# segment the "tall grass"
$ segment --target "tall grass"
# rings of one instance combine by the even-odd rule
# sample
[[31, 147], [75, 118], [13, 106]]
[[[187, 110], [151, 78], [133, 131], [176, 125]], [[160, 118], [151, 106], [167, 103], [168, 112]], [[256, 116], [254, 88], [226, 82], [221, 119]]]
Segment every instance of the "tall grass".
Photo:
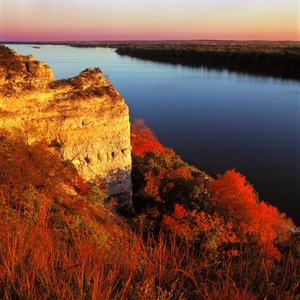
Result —
[[299, 272], [299, 262], [290, 255], [287, 256], [284, 264], [271, 267], [258, 258], [252, 257], [245, 248], [238, 257], [228, 257], [222, 260], [213, 258], [207, 250], [197, 248], [190, 244], [180, 242], [173, 236], [166, 236], [161, 233], [157, 239], [150, 237], [144, 238], [142, 231], [135, 233], [130, 231], [122, 220], [111, 216], [107, 212], [87, 206], [83, 209], [87, 212], [86, 216], [81, 216], [81, 223], [75, 218], [63, 214], [64, 226], [57, 228], [51, 224], [46, 203], [40, 210], [39, 219], [34, 222], [28, 217], [24, 218], [17, 210], [13, 212], [3, 205], [1, 209], [0, 238], [0, 299], [299, 299]]
[[[245, 244], [241, 244], [237, 256], [225, 251], [227, 247], [215, 248], [212, 243], [203, 245], [199, 240], [180, 238], [175, 231], [163, 231], [146, 234], [142, 216], [138, 223], [131, 219], [132, 225], [105, 209], [101, 201], [103, 194], [96, 194], [96, 201], [83, 183], [79, 185], [71, 166], [49, 151], [46, 142], [34, 142], [30, 144], [30, 136], [25, 139], [20, 135], [14, 137], [4, 132], [0, 138], [0, 299], [116, 299], [143, 300], [224, 299], [299, 299], [300, 241], [299, 237], [291, 240], [290, 245], [282, 244], [284, 256], [277, 265], [257, 255]], [[80, 194], [68, 192], [74, 185]], [[141, 224], [140, 228], [131, 229], [137, 224]], [[33, 132], [28, 129], [25, 134]]]

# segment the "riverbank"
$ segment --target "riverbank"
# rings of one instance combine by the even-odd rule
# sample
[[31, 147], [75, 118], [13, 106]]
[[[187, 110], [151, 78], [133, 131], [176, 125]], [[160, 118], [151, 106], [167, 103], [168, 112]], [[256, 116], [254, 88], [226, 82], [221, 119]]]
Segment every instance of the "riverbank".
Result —
[[236, 40], [102, 40], [100, 41], [0, 41], [0, 43], [5, 44], [25, 44], [52, 45], [67, 45], [77, 47], [106, 47], [115, 48], [119, 45], [141, 45], [145, 44], [160, 45], [172, 44], [181, 45], [206, 45], [210, 44], [217, 45], [230, 45], [234, 44], [237, 45], [246, 44], [250, 46], [264, 45], [267, 46], [287, 46], [300, 47], [300, 41], [275, 41], [253, 40], [246, 41]]
[[156, 44], [147, 44], [124, 46], [119, 46], [116, 51], [118, 54], [123, 55], [162, 62], [178, 63], [182, 64], [191, 65], [220, 64], [244, 66], [249, 67], [255, 66], [265, 68], [275, 68], [288, 70], [297, 72], [300, 78], [300, 47], [284, 45], [276, 45], [278, 46], [260, 44], [260, 45], [252, 44], [235, 44], [235, 43], [219, 45], [215, 43], [200, 44], [202, 45], [190, 44], [186, 45], [176, 44], [168, 44], [164, 45]]

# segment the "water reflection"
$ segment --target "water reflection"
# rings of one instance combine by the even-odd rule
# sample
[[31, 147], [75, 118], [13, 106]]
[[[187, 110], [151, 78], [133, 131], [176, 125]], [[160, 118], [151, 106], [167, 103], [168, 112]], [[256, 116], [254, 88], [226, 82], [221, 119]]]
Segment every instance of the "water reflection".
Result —
[[[296, 69], [293, 70], [289, 69], [270, 67], [263, 66], [243, 65], [232, 64], [228, 63], [224, 64], [210, 62], [208, 63], [196, 63], [184, 62], [176, 63], [171, 60], [167, 62], [167, 59], [163, 60], [155, 59], [149, 59], [135, 58], [133, 59], [144, 61], [150, 61], [154, 63], [164, 64], [165, 63], [172, 65], [180, 65], [198, 69], [202, 67], [205, 72], [208, 72], [212, 70], [216, 72], [222, 72], [227, 71], [230, 73], [234, 73], [242, 75], [247, 75], [253, 77], [265, 78], [270, 77], [282, 79], [294, 79], [300, 82], [300, 71]], [[117, 54], [124, 57], [128, 55], [123, 55]]]

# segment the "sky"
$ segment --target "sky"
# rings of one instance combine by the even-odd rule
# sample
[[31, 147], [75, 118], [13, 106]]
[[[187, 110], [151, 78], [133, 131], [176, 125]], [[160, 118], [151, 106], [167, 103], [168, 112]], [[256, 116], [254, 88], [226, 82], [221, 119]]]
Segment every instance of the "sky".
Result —
[[17, 0], [0, 0], [0, 41], [68, 41], [91, 40], [178, 40], [201, 39], [237, 40], [294, 40], [300, 41], [300, 0], [294, 0], [150, 0]]

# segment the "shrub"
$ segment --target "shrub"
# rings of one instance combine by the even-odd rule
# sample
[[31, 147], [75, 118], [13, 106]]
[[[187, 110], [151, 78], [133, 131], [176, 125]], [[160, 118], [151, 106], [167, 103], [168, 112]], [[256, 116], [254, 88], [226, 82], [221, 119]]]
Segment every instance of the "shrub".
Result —
[[152, 131], [146, 126], [143, 120], [136, 120], [136, 124], [131, 124], [131, 136], [132, 154], [138, 154], [142, 155], [146, 153], [151, 150], [155, 149], [159, 151], [163, 151], [163, 147], [162, 147], [161, 143], [158, 142], [156, 137]]
[[263, 202], [257, 202], [256, 195], [251, 185], [246, 184], [245, 177], [234, 170], [228, 170], [223, 176], [219, 175], [216, 181], [209, 182], [208, 189], [213, 195], [211, 201], [212, 209], [215, 211], [227, 221], [232, 224], [234, 231], [241, 242], [255, 243], [255, 250], [261, 255], [271, 259], [280, 259], [281, 255], [275, 246], [275, 242], [279, 235], [290, 235], [280, 214], [276, 208]]

